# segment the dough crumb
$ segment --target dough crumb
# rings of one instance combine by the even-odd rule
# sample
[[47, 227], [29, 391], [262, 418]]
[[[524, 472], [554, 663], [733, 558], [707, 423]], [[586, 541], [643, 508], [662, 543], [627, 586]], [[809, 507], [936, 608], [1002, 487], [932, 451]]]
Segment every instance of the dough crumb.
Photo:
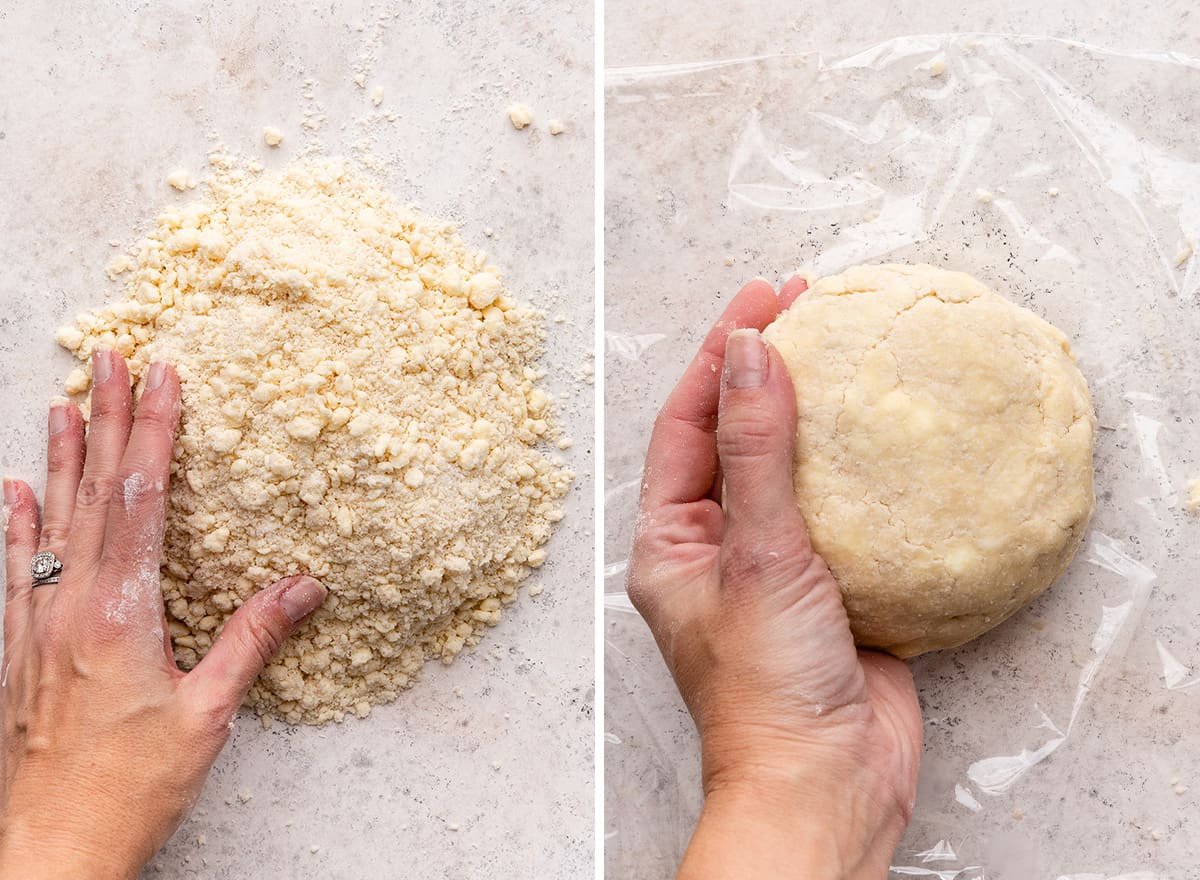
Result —
[[371, 101], [374, 106], [380, 106], [384, 99], [384, 90], [382, 86], [376, 86], [371, 95]]
[[551, 119], [548, 124], [548, 130], [551, 135], [556, 136], [565, 132], [566, 128], [563, 122], [556, 119]]
[[1055, 198], [1059, 196], [1060, 192], [1059, 188], [1055, 187], [1051, 187], [1047, 192], [1050, 197]]
[[518, 130], [524, 129], [533, 122], [533, 114], [531, 110], [527, 105], [520, 103], [514, 103], [508, 107], [507, 112], [508, 117], [513, 127]]
[[986, 189], [981, 188], [976, 190], [975, 194], [978, 201], [985, 204], [993, 202], [994, 196], [992, 192]]
[[1177, 253], [1174, 260], [1174, 264], [1176, 268], [1181, 268], [1192, 258], [1194, 251], [1193, 245], [1189, 242]]
[[1192, 512], [1200, 512], [1200, 478], [1188, 480], [1187, 489], [1188, 494], [1185, 503], [1185, 507]]
[[1012, 818], [1017, 821], [1020, 821], [1024, 819], [1025, 815], [1024, 811], [1018, 808], [1012, 811]]
[[1163, 831], [1159, 829], [1155, 829], [1150, 832], [1150, 836], [1152, 840], [1157, 841], [1161, 841], [1165, 835]]
[[1188, 786], [1181, 784], [1175, 785], [1173, 790], [1175, 794], [1180, 795], [1184, 795], [1188, 790]]
[[353, 81], [356, 86], [360, 88], [365, 88], [365, 80], [366, 78], [364, 73], [360, 72], [353, 76]]
[[460, 830], [460, 827], [458, 823], [449, 823], [446, 828], [451, 832], [456, 832]]
[[248, 802], [253, 799], [253, 795], [250, 791], [243, 790], [238, 793], [237, 797], [240, 803], [244, 804]]
[[186, 170], [181, 169], [170, 173], [167, 178], [167, 183], [176, 190], [181, 192], [187, 190], [194, 189], [197, 185]]
[[320, 851], [320, 845], [312, 844], [309, 849], [310, 853], [314, 854]]
[[944, 60], [938, 59], [933, 62], [929, 67], [929, 72], [930, 76], [935, 78], [940, 77], [946, 72], [946, 66]]
[[730, 255], [725, 257], [724, 262], [725, 267], [733, 267], [736, 262], [735, 257]]
[[279, 128], [271, 126], [267, 126], [263, 128], [263, 138], [266, 144], [271, 147], [278, 147], [281, 143], [283, 139], [283, 135]]
[[135, 264], [129, 256], [123, 254], [115, 257], [106, 264], [105, 271], [107, 277], [111, 280], [115, 280], [121, 275], [128, 272], [133, 269]]

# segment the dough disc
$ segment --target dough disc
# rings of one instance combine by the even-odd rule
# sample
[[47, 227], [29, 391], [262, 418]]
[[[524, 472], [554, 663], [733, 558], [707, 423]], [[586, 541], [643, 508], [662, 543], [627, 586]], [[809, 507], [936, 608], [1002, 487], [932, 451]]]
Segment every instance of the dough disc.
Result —
[[860, 266], [818, 281], [764, 332], [782, 354], [794, 382], [799, 411], [794, 486], [814, 544], [839, 582], [856, 642], [904, 657], [957, 646], [993, 628], [1046, 589], [1062, 574], [1079, 546], [1094, 505], [1092, 460], [1095, 419], [1085, 380], [1076, 367], [1065, 335], [1037, 316], [999, 296], [968, 275], [927, 266]]

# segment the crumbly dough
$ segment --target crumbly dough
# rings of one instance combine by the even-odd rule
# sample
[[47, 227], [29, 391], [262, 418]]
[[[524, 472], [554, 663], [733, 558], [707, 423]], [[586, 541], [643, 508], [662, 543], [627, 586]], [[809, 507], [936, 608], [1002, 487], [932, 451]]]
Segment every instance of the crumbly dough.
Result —
[[[205, 654], [230, 614], [257, 590], [290, 572], [311, 572], [330, 588], [324, 604], [269, 665], [249, 693], [248, 704], [291, 722], [321, 723], [390, 699], [413, 682], [428, 657], [448, 662], [498, 618], [532, 568], [540, 565], [571, 475], [557, 458], [540, 450], [558, 436], [536, 364], [544, 334], [541, 314], [514, 302], [485, 254], [466, 249], [453, 227], [402, 208], [339, 161], [304, 162], [260, 178], [244, 174], [225, 156], [204, 200], [164, 212], [138, 250], [122, 297], [58, 332], [57, 340], [84, 360], [98, 343], [118, 348], [139, 380], [152, 358], [170, 358], [182, 379], [184, 409], [173, 462], [162, 576], [170, 633], [180, 665], [189, 669]], [[83, 391], [91, 380], [86, 367], [72, 376], [70, 391]]]
[[281, 145], [283, 138], [282, 131], [276, 127], [272, 126], [267, 126], [263, 128], [263, 137], [266, 144], [271, 147], [277, 147]]
[[856, 641], [903, 657], [958, 645], [990, 630], [1048, 587], [1066, 568], [1079, 545], [1093, 508], [1092, 454], [1095, 419], [1085, 381], [1075, 365], [1066, 336], [1033, 314], [1007, 301], [967, 275], [926, 266], [860, 266], [818, 281], [765, 331], [765, 337], [779, 349], [793, 378], [799, 410], [794, 488], [814, 545], [839, 581]]
[[506, 112], [511, 123], [514, 128], [520, 130], [529, 126], [533, 121], [533, 112], [528, 106], [522, 103], [514, 103], [508, 107]]

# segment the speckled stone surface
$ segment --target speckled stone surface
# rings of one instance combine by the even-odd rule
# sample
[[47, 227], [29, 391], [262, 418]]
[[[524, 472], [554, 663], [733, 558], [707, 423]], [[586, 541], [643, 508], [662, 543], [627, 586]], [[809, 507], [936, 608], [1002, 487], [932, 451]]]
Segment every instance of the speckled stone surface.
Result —
[[[102, 269], [115, 252], [108, 240], [129, 244], [160, 208], [187, 199], [167, 186], [166, 175], [180, 167], [202, 177], [208, 151], [216, 142], [274, 168], [310, 145], [332, 154], [379, 159], [386, 187], [402, 202], [416, 201], [427, 214], [459, 222], [466, 242], [493, 254], [514, 294], [548, 311], [548, 386], [564, 397], [561, 415], [575, 444], [565, 455], [577, 476], [545, 567], [530, 581], [546, 588], [538, 598], [522, 596], [476, 650], [447, 667], [428, 665], [422, 681], [393, 704], [339, 726], [262, 729], [254, 717], [242, 716], [193, 813], [145, 875], [170, 878], [591, 877], [593, 868], [592, 433], [593, 148], [592, 5], [586, 2], [418, 3], [188, 3], [8, 4], [0, 12], [0, 64], [6, 72], [0, 119], [0, 225], [0, 468], [42, 487], [45, 404], [72, 366], [51, 340], [54, 328], [113, 288]], [[518, 133], [504, 114], [514, 100], [534, 109], [535, 125]], [[286, 138], [278, 151], [262, 144], [263, 126], [278, 126]], [[562, 118], [569, 130], [553, 139], [545, 128], [549, 118]], [[360, 63], [365, 64], [365, 89], [351, 81]], [[376, 85], [385, 91], [378, 109], [370, 101]], [[306, 108], [319, 128], [302, 128]]]
[[[605, 860], [609, 876], [642, 879], [671, 877], [700, 808], [696, 735], [643, 623], [629, 607], [623, 587], [644, 449], [654, 414], [712, 322], [742, 283], [759, 274], [778, 284], [798, 269], [822, 275], [861, 262], [929, 262], [969, 272], [1066, 331], [1093, 393], [1100, 424], [1096, 454], [1097, 510], [1084, 546], [1065, 578], [1031, 606], [971, 645], [914, 661], [925, 720], [925, 748], [914, 820], [895, 856], [892, 876], [996, 880], [1194, 877], [1200, 860], [1200, 792], [1196, 554], [1200, 521], [1184, 507], [1187, 481], [1200, 475], [1196, 425], [1200, 412], [1200, 267], [1186, 245], [1200, 238], [1200, 148], [1191, 132], [1200, 102], [1200, 22], [1184, 3], [1107, 5], [1099, 10], [1065, 2], [884, 5], [869, 14], [856, 4], [762, 4], [761, 14], [705, 1], [678, 15], [615, 0], [607, 5], [606, 139]], [[969, 30], [1049, 34], [1074, 40], [974, 35], [899, 37]]]

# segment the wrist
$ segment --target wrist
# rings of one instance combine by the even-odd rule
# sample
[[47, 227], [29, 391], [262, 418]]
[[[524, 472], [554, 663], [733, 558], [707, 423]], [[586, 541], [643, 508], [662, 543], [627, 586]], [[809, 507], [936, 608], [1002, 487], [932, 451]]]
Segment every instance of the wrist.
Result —
[[716, 868], [713, 877], [794, 877], [809, 880], [878, 880], [886, 875], [890, 859], [911, 814], [912, 801], [897, 791], [892, 781], [872, 768], [868, 757], [840, 743], [752, 736], [727, 738], [706, 735], [702, 741], [705, 805], [680, 876], [686, 880], [706, 880], [701, 866]]
[[82, 836], [52, 822], [41, 823], [14, 810], [11, 801], [0, 824], [0, 877], [11, 877], [23, 880], [125, 880], [136, 876], [141, 864], [132, 864], [133, 860], [121, 858], [117, 847], [94, 845]]

